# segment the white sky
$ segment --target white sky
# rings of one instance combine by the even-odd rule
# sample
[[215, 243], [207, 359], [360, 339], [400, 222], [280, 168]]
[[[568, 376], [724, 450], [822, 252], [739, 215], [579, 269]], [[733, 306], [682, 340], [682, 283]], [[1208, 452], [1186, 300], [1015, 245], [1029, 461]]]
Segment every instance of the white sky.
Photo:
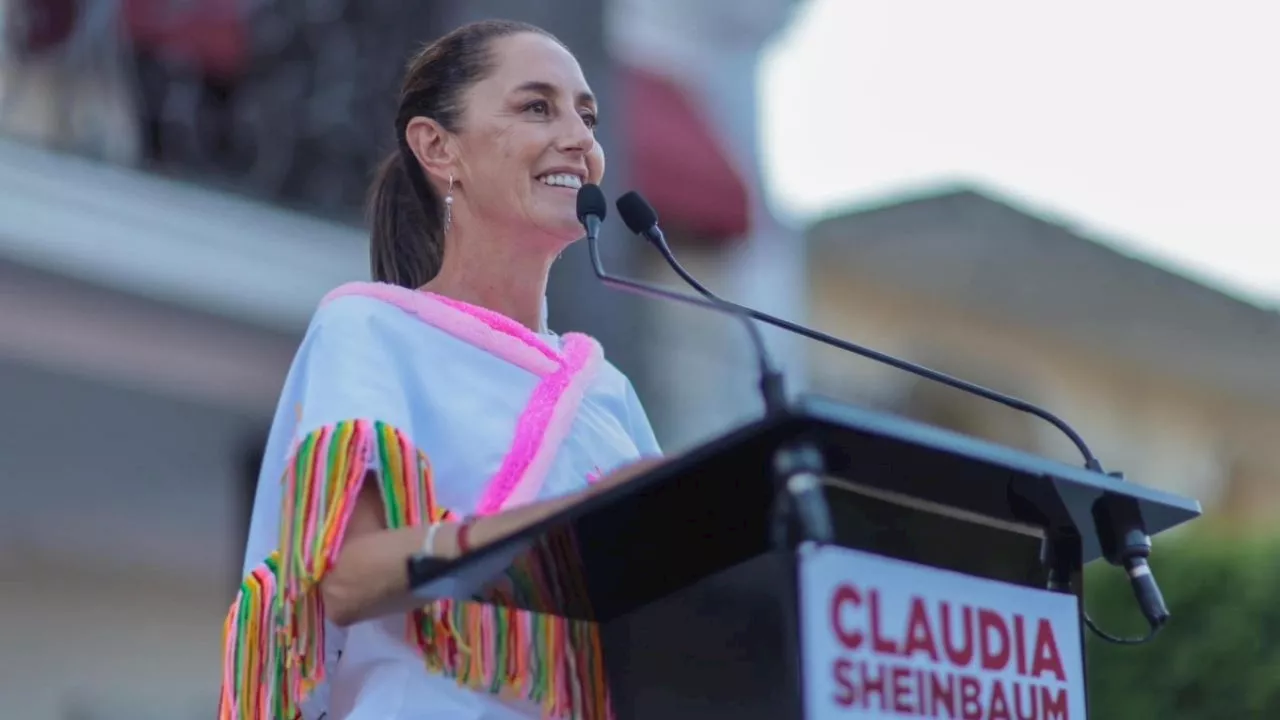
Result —
[[803, 218], [933, 184], [966, 180], [1071, 223], [1094, 237], [1255, 301], [1280, 307], [1280, 4], [1271, 0], [1109, 0], [1044, 3], [1021, 0], [804, 0], [791, 26], [766, 53], [761, 79], [765, 169], [772, 203], [781, 214]]

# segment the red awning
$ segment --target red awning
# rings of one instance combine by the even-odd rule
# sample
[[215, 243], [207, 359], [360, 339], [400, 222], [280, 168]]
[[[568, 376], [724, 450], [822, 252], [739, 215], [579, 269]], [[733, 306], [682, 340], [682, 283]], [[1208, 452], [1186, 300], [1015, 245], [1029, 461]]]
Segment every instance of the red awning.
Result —
[[740, 238], [748, 232], [750, 224], [750, 199], [744, 181], [723, 150], [715, 134], [682, 89], [673, 81], [647, 71], [624, 66], [619, 73], [627, 115], [626, 137], [633, 181], [658, 212], [664, 228], [681, 230], [699, 240], [724, 242]]
[[240, 0], [203, 0], [176, 4], [170, 0], [124, 0], [124, 24], [131, 41], [143, 48], [160, 52], [169, 58], [183, 61], [207, 75], [227, 79], [237, 78], [247, 70], [249, 60], [248, 33]]
[[3, 22], [6, 45], [19, 57], [29, 58], [61, 45], [70, 38], [83, 12], [75, 0], [19, 0], [3, 12], [9, 13]]

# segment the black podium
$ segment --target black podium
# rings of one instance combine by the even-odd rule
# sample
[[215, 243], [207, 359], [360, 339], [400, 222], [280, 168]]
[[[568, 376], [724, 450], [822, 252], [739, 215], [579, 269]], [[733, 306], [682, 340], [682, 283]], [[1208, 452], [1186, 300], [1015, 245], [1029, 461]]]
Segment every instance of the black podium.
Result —
[[[619, 720], [941, 717], [978, 717], [974, 704], [1005, 703], [1008, 717], [1085, 718], [1081, 619], [1082, 565], [1101, 556], [1096, 511], [1102, 498], [1121, 498], [1135, 508], [1152, 536], [1194, 518], [1201, 512], [1196, 501], [903, 419], [809, 397], [785, 415], [758, 420], [675, 459], [663, 467], [446, 566], [410, 562], [411, 581], [419, 595], [508, 603], [510, 594], [495, 590], [510, 563], [536, 564], [555, 586], [519, 608], [597, 622], [615, 713]], [[822, 488], [834, 527], [834, 543], [789, 542], [786, 492], [775, 471], [778, 456], [799, 447], [818, 451]]]

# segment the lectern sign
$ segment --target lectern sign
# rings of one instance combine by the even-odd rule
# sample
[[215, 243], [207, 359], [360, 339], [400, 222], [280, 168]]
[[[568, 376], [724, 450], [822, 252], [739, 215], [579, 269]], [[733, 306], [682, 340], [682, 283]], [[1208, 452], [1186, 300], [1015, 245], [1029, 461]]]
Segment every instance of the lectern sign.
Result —
[[1086, 716], [1080, 626], [1075, 597], [1006, 584], [842, 548], [823, 547], [802, 552], [800, 576], [802, 644], [806, 716], [809, 720], [931, 718], [962, 720], [1084, 720]]

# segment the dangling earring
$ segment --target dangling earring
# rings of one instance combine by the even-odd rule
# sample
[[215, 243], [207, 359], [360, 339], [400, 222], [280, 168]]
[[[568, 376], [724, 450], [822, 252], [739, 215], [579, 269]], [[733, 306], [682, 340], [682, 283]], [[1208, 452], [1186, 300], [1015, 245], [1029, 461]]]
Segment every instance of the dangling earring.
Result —
[[454, 178], [451, 173], [449, 180], [449, 184], [447, 193], [444, 199], [445, 205], [445, 219], [444, 223], [445, 229], [447, 232], [451, 226], [452, 220], [452, 207], [454, 200], [453, 194], [454, 182]]

